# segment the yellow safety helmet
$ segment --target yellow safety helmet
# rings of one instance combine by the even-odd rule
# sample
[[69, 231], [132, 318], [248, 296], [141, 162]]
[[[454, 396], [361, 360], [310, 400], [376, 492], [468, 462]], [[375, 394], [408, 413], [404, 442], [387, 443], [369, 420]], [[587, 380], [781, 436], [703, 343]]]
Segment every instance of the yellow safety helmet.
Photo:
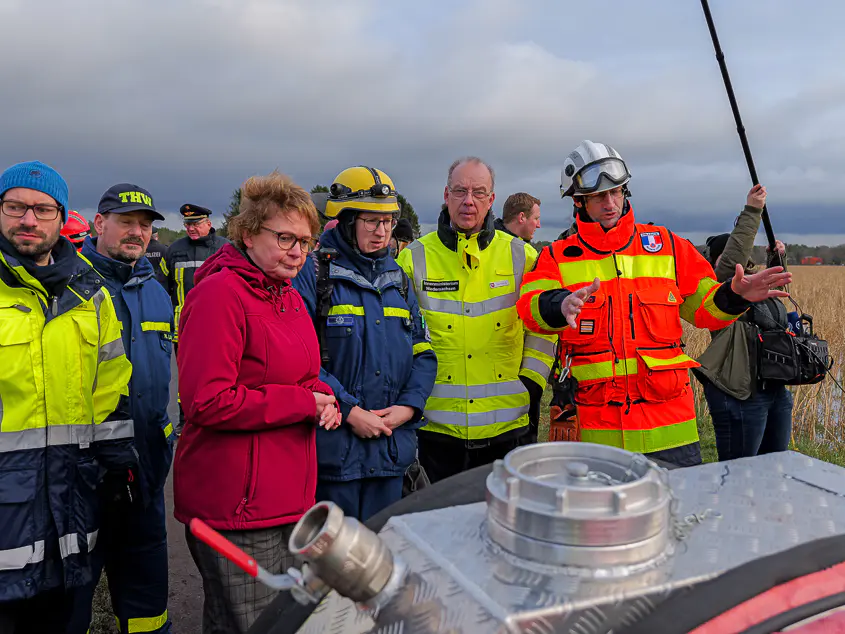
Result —
[[390, 214], [398, 214], [400, 210], [396, 192], [392, 180], [383, 171], [364, 166], [357, 166], [343, 170], [334, 180], [330, 188], [330, 192], [325, 207], [325, 216], [329, 218], [336, 218], [344, 210], [363, 211]]

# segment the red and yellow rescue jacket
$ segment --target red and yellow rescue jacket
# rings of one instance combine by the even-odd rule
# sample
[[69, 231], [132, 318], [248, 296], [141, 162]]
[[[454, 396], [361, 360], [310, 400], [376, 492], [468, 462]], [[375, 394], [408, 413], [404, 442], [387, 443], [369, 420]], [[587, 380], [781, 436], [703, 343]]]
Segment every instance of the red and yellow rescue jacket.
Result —
[[[582, 440], [625, 448], [630, 451], [648, 453], [690, 444], [699, 440], [688, 369], [700, 365], [683, 352], [681, 318], [697, 327], [718, 330], [735, 321], [748, 305], [730, 290], [729, 283], [720, 287], [709, 264], [688, 241], [676, 236], [664, 227], [636, 224], [631, 209], [612, 230], [605, 232], [599, 224], [578, 221], [578, 233], [544, 248], [533, 270], [525, 275], [517, 306], [519, 315], [530, 330], [544, 334], [560, 333], [562, 363], [569, 363], [573, 377], [578, 381], [576, 400]], [[602, 283], [598, 291], [586, 300], [574, 330], [568, 327], [559, 308], [566, 295], [590, 284], [597, 276]]]

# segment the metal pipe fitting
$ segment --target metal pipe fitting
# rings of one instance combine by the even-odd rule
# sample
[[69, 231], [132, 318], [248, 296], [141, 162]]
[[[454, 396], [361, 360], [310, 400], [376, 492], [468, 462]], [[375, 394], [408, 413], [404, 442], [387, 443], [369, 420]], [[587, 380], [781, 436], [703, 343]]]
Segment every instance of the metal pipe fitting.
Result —
[[[354, 518], [346, 518], [338, 506], [330, 502], [320, 502], [304, 514], [293, 530], [289, 542], [290, 551], [307, 561], [313, 574], [340, 594], [358, 603], [371, 604], [375, 599], [380, 605], [390, 597], [379, 596], [394, 576], [394, 570], [398, 571], [392, 553], [377, 535]], [[397, 585], [395, 578], [391, 588]]]

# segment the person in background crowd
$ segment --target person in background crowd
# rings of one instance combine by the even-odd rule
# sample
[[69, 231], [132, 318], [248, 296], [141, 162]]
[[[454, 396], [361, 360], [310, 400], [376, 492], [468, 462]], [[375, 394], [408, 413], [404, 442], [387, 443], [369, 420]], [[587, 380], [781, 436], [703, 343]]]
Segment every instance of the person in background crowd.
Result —
[[149, 261], [153, 268], [156, 280], [163, 286], [167, 286], [167, 277], [162, 267], [166, 250], [165, 246], [159, 242], [158, 229], [153, 226], [152, 234], [146, 249], [145, 256]]
[[432, 482], [493, 461], [525, 442], [526, 434], [536, 440], [541, 397], [554, 359], [554, 338], [526, 333], [515, 308], [521, 280], [533, 267], [537, 255], [533, 247], [519, 239], [495, 230], [491, 208], [495, 198], [493, 169], [478, 157], [457, 159], [449, 169], [437, 231], [421, 237], [400, 253], [397, 261], [412, 281], [437, 357], [437, 378], [424, 412], [425, 426], [418, 432], [420, 462]]
[[[212, 255], [229, 241], [217, 235], [210, 220], [211, 210], [194, 204], [184, 204], [180, 209], [187, 235], [173, 242], [167, 250], [161, 263], [161, 269], [166, 279], [165, 287], [169, 294], [174, 308], [174, 326], [173, 341], [178, 360], [178, 336], [180, 325], [180, 315], [188, 294], [194, 286], [194, 276], [197, 269]], [[180, 436], [184, 423], [184, 412], [179, 398], [180, 419], [175, 431]]]
[[719, 329], [731, 324], [748, 308], [750, 302], [786, 294], [772, 289], [790, 280], [790, 274], [778, 269], [745, 277], [740, 270], [731, 282], [717, 283], [711, 267], [690, 242], [676, 236], [663, 226], [636, 224], [627, 187], [631, 175], [620, 155], [607, 144], [584, 141], [563, 161], [561, 195], [573, 197], [577, 218], [577, 234], [543, 249], [535, 269], [525, 276], [518, 305], [520, 316], [534, 333], [560, 333], [562, 364], [577, 382], [575, 400], [582, 441], [615, 446], [684, 467], [702, 463], [689, 370], [699, 364], [683, 353], [681, 317], [698, 328]]
[[[337, 224], [337, 220], [333, 219], [328, 221], [323, 228], [321, 236], [331, 229], [333, 229]], [[320, 246], [320, 242], [318, 240], [315, 245], [315, 252], [319, 250]], [[312, 196], [313, 199], [313, 193]], [[324, 204], [325, 206], [325, 201]]]
[[422, 423], [422, 412], [435, 380], [437, 361], [422, 324], [416, 298], [405, 274], [389, 253], [388, 241], [400, 210], [392, 180], [381, 170], [360, 166], [343, 170], [333, 181], [325, 215], [337, 219], [337, 225], [322, 234], [321, 247], [327, 253], [332, 250], [331, 264], [316, 254], [314, 266], [305, 266], [293, 281], [315, 322], [322, 351], [322, 380], [332, 387], [345, 423], [337, 431], [317, 430], [318, 481], [317, 499], [333, 501], [349, 516], [363, 521], [402, 497], [403, 475], [416, 458], [417, 446], [416, 430]]
[[136, 185], [122, 182], [109, 188], [100, 199], [94, 222], [97, 237], [86, 240], [81, 253], [102, 276], [113, 299], [121, 326], [123, 345], [133, 365], [129, 401], [135, 432], [135, 446], [140, 459], [139, 482], [140, 498], [130, 505], [104, 503], [98, 547], [94, 556], [94, 579], [80, 594], [74, 632], [84, 634], [90, 626], [92, 601], [101, 570], [105, 566], [113, 610], [120, 632], [171, 632], [167, 609], [168, 589], [168, 560], [164, 487], [173, 457], [173, 430], [167, 411], [171, 373], [172, 333], [172, 308], [167, 294], [155, 279], [152, 265], [144, 256], [151, 234], [153, 221], [165, 219], [156, 209], [150, 192]]
[[[290, 284], [305, 262], [320, 223], [310, 195], [286, 176], [276, 173], [253, 177], [243, 183], [239, 214], [230, 220], [229, 232], [235, 244], [226, 244], [196, 271], [195, 285], [184, 305], [178, 363], [180, 388], [186, 413], [186, 427], [177, 447], [174, 468], [175, 517], [185, 524], [198, 517], [249, 554], [271, 574], [284, 573], [294, 562], [287, 546], [294, 524], [315, 502], [317, 470], [315, 428], [335, 429], [341, 420], [331, 388], [319, 379], [320, 353], [314, 327], [300, 295]], [[204, 598], [202, 633], [245, 633], [276, 594], [195, 538], [186, 527], [188, 546], [203, 580]]]
[[[768, 298], [753, 305], [738, 321], [714, 334], [711, 344], [698, 360], [702, 365], [693, 372], [702, 382], [715, 433], [719, 461], [787, 450], [791, 439], [793, 399], [792, 394], [782, 382], [760, 380], [756, 375], [749, 348], [749, 341], [757, 341], [758, 333], [773, 330], [787, 331], [789, 325], [786, 309], [780, 299]], [[763, 185], [755, 185], [748, 193], [746, 204], [731, 233], [708, 238], [705, 255], [715, 270], [717, 281], [731, 280], [740, 264], [750, 275], [754, 267], [751, 255], [768, 193]], [[782, 256], [786, 252], [783, 244], [779, 240], [776, 245]]]
[[133, 443], [133, 423], [129, 415], [127, 399], [131, 365], [125, 354], [114, 305], [100, 275], [59, 232], [67, 220], [68, 188], [63, 178], [50, 166], [34, 161], [14, 165], [0, 174], [0, 303], [3, 314], [0, 334], [0, 510], [0, 632], [65, 632], [80, 588], [92, 581], [92, 559], [100, 524], [100, 500], [129, 500], [137, 464]]
[[391, 254], [394, 258], [414, 240], [414, 234], [413, 227], [408, 219], [404, 218], [399, 218], [390, 237], [389, 243], [389, 247]]
[[496, 219], [494, 225], [496, 229], [520, 238], [526, 242], [531, 242], [537, 229], [540, 229], [540, 200], [524, 192], [519, 192], [509, 196], [503, 205], [502, 218]]
[[75, 210], [68, 210], [68, 220], [63, 225], [61, 231], [61, 235], [69, 240], [78, 251], [81, 250], [84, 241], [90, 234], [90, 226], [86, 219]]

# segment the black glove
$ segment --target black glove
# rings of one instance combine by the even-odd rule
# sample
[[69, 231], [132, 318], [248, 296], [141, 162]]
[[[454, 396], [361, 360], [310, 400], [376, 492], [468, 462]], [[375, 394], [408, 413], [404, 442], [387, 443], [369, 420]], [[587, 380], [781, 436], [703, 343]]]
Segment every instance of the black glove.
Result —
[[534, 435], [536, 435], [539, 424], [541, 402], [543, 395], [543, 389], [535, 382], [521, 375], [520, 379], [528, 392], [530, 400], [529, 413], [529, 426]]
[[131, 505], [140, 500], [138, 479], [135, 466], [128, 466], [117, 469], [110, 470], [105, 473], [99, 487], [101, 497], [106, 503], [118, 505]]

